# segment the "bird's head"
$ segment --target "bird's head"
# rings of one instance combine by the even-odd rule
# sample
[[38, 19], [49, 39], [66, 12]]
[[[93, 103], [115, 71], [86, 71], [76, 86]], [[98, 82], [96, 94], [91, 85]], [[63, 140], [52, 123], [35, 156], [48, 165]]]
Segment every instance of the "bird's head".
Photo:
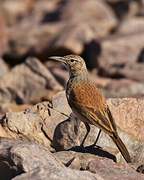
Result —
[[58, 56], [53, 56], [48, 58], [54, 60], [56, 60], [62, 62], [68, 67], [70, 74], [75, 75], [88, 70], [86, 68], [85, 61], [80, 56], [76, 55], [67, 55], [62, 57]]

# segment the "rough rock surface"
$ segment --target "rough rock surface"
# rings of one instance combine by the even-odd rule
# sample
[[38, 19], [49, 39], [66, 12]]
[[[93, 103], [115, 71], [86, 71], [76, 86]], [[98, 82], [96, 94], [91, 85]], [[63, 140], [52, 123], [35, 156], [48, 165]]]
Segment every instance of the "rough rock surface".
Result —
[[[27, 0], [23, 1], [17, 0], [0, 0], [0, 179], [30, 179], [39, 180], [48, 179], [53, 180], [62, 179], [78, 180], [76, 179], [99, 180], [112, 179], [116, 180], [127, 179], [133, 180], [138, 179], [144, 179], [144, 176], [139, 173], [144, 173], [144, 140], [143, 136], [144, 128], [143, 98], [144, 94], [144, 47], [143, 43], [144, 39], [144, 0], [67, 0]], [[91, 146], [95, 140], [98, 133], [98, 128], [91, 126], [91, 130], [83, 148], [79, 146], [82, 141], [86, 131], [84, 124], [72, 114], [67, 102], [64, 92], [54, 94], [63, 90], [69, 76], [68, 72], [62, 64], [50, 61], [47, 57], [52, 56], [66, 55], [72, 53], [78, 54], [84, 58], [89, 71], [98, 86], [103, 88], [105, 96], [111, 98], [107, 100], [117, 125], [119, 134], [129, 151], [132, 159], [133, 164], [126, 164], [117, 148], [108, 136], [102, 131], [96, 147]]]
[[89, 163], [88, 168], [89, 171], [97, 174], [104, 179], [111, 180], [111, 179], [116, 180], [126, 179], [130, 180], [134, 180], [138, 179], [142, 180], [144, 177], [144, 175], [143, 175], [136, 173], [134, 169], [132, 168], [127, 164], [117, 164], [112, 161], [113, 160], [104, 159], [100, 159], [100, 158], [96, 160], [93, 160]]
[[[48, 101], [36, 104], [37, 105], [28, 108], [26, 105], [26, 107], [22, 106], [21, 108], [23, 109], [25, 108], [26, 110], [19, 112], [9, 112], [2, 116], [0, 120], [0, 137], [6, 137], [18, 139], [26, 139], [31, 141], [35, 141], [51, 149], [50, 145], [53, 137], [54, 131], [57, 125], [64, 120], [68, 118], [68, 114], [64, 114], [66, 111], [69, 115], [71, 111], [69, 107], [66, 103], [67, 101], [63, 99], [63, 93], [59, 93], [59, 94], [55, 96], [52, 100], [52, 104]], [[63, 106], [62, 107], [61, 102], [64, 102]], [[63, 109], [64, 107], [65, 111]]]
[[[111, 80], [105, 84], [104, 89], [103, 87], [103, 91], [106, 97], [120, 98], [120, 97], [124, 98], [127, 97], [131, 98], [129, 97], [139, 97], [139, 98], [144, 96], [144, 83], [142, 82], [135, 81], [130, 79], [117, 79], [119, 80], [114, 79], [112, 80]], [[143, 76], [142, 78], [137, 76], [139, 79], [143, 79]], [[134, 74], [131, 76], [134, 77]], [[143, 73], [142, 70], [141, 72]]]
[[[131, 180], [138, 179], [143, 179], [144, 175], [137, 173], [130, 165], [126, 164], [115, 164], [112, 160], [95, 156], [88, 153], [84, 154], [85, 153], [69, 152], [65, 152], [65, 161], [68, 160], [69, 162], [64, 165], [64, 161], [62, 159], [62, 152], [52, 154], [47, 150], [38, 144], [21, 141], [15, 141], [7, 139], [0, 139], [0, 156], [1, 160], [0, 165], [0, 173], [1, 177], [4, 177], [8, 179], [14, 178], [15, 180], [20, 179], [31, 179], [29, 180], [38, 179], [45, 179], [49, 178], [50, 180], [63, 179], [66, 177], [70, 180], [78, 180], [76, 179], [84, 180], [82, 179], [91, 180], [104, 180], [107, 176], [107, 179], [114, 179], [119, 180], [122, 178], [127, 178]], [[82, 169], [77, 166], [73, 167], [71, 165], [72, 162], [74, 166], [74, 162], [79, 161]], [[72, 155], [75, 158], [71, 159]], [[56, 155], [59, 154], [59, 156]], [[68, 159], [69, 157], [70, 161]]]
[[97, 175], [93, 175], [95, 174], [85, 171], [80, 171], [68, 169], [59, 169], [61, 170], [57, 169], [55, 170], [47, 168], [41, 168], [34, 170], [24, 174], [16, 177], [12, 179], [15, 180], [24, 180], [29, 178], [31, 180], [38, 180], [40, 179], [45, 180], [49, 179], [50, 180], [64, 180], [62, 179], [67, 178], [69, 180], [78, 180], [76, 179], [83, 180], [103, 180]]
[[125, 35], [128, 34], [126, 35], [130, 34], [132, 34], [136, 33], [134, 34], [141, 32], [143, 32], [144, 28], [144, 22], [142, 17], [134, 17], [136, 18], [128, 19], [121, 24], [118, 30], [118, 33]]
[[[104, 40], [101, 45], [102, 51], [102, 52], [99, 58], [98, 63], [100, 69], [99, 73], [105, 75], [117, 78], [127, 77], [128, 78], [139, 81], [143, 81], [144, 74], [143, 73], [143, 63], [139, 63], [138, 60], [141, 53], [143, 49], [144, 34], [143, 33], [139, 33], [139, 34], [130, 35], [126, 36], [116, 37], [112, 39]], [[141, 39], [141, 41], [138, 40]], [[137, 72], [137, 73], [134, 72], [138, 71]]]
[[29, 58], [22, 64], [15, 67], [8, 73], [0, 79], [0, 102], [16, 102], [19, 104], [32, 102], [39, 100], [48, 94], [53, 94], [63, 89], [62, 87], [45, 67], [42, 63], [35, 58]]
[[[92, 151], [87, 152], [83, 153], [71, 151], [63, 151], [55, 153], [54, 152], [54, 156], [55, 156], [61, 160], [65, 165], [73, 169], [85, 170], [89, 170], [91, 172], [95, 173], [101, 177], [103, 179], [117, 179], [115, 180], [124, 179], [143, 179], [143, 176], [135, 172], [134, 167], [133, 165], [129, 165], [125, 163], [115, 163], [114, 161], [110, 159], [110, 153], [108, 157], [108, 153], [107, 155], [108, 158], [106, 158], [97, 156], [94, 154], [92, 154]], [[104, 154], [100, 148], [98, 150], [98, 148], [94, 151], [98, 153], [102, 153]]]
[[[144, 145], [143, 142], [143, 133], [144, 129], [142, 121], [143, 122], [144, 121], [143, 117], [143, 99], [137, 98], [112, 98], [107, 100], [107, 102], [113, 115], [115, 120], [118, 127], [119, 132], [120, 136], [128, 148], [132, 157], [133, 161], [136, 162], [136, 161], [143, 162], [144, 160], [142, 153], [143, 154]], [[64, 150], [72, 148], [75, 143], [75, 146], [79, 146], [86, 132], [86, 129], [82, 122], [78, 131], [73, 132], [75, 128], [76, 123], [78, 127], [80, 122], [75, 119], [74, 121], [72, 120], [66, 120], [61, 123], [56, 127], [53, 139], [53, 143], [56, 145], [56, 149], [59, 150]], [[121, 156], [118, 150], [114, 151], [115, 147], [113, 143], [109, 137], [104, 133], [102, 133], [99, 140], [97, 144], [99, 146], [110, 150], [110, 152], [116, 155], [118, 161], [122, 161]], [[92, 125], [90, 133], [85, 143], [85, 146], [88, 146], [92, 144], [95, 140], [98, 133], [98, 128], [97, 128], [93, 126]], [[79, 140], [77, 139], [76, 138], [76, 134], [78, 133]], [[63, 93], [63, 98], [64, 100], [65, 96]], [[75, 141], [70, 140], [75, 138]]]
[[[69, 107], [64, 93], [60, 93], [53, 98], [51, 103], [49, 102], [43, 102], [36, 105], [22, 112], [10, 112], [1, 118], [1, 132], [0, 136], [3, 137], [18, 138], [27, 139], [31, 141], [35, 141], [51, 149], [50, 145], [52, 145], [57, 151], [70, 149], [79, 146], [82, 141], [86, 131], [84, 124], [82, 123], [72, 115]], [[143, 136], [143, 120], [143, 99], [135, 98], [112, 98], [107, 100], [111, 111], [117, 124], [120, 136], [126, 145], [132, 157], [133, 162], [144, 162], [143, 151], [144, 151]], [[123, 160], [119, 152], [111, 140], [106, 134], [102, 132], [99, 140], [97, 145], [101, 147], [106, 151], [112, 154], [116, 155], [117, 161], [121, 161]], [[85, 143], [85, 146], [89, 146], [94, 142], [96, 137], [98, 133], [98, 128], [91, 126], [91, 131]]]
[[[104, 36], [108, 35], [111, 30], [117, 26], [117, 21], [114, 15], [109, 6], [105, 3], [93, 0], [89, 0], [89, 2], [85, 1], [78, 0], [80, 1], [73, 0], [75, 1], [68, 1], [64, 3], [63, 2], [51, 9], [51, 11], [46, 8], [50, 5], [42, 3], [35, 7], [32, 16], [34, 20], [28, 19], [26, 25], [24, 22], [24, 25], [20, 23], [15, 27], [12, 27], [9, 32], [10, 41], [8, 55], [11, 55], [15, 57], [19, 56], [21, 57], [28, 54], [37, 55], [44, 57], [49, 53], [58, 52], [62, 49], [66, 51], [80, 54], [84, 49], [85, 44], [90, 42], [92, 39], [104, 37]], [[43, 13], [42, 17], [38, 11], [41, 6]], [[17, 28], [22, 29], [15, 34]], [[72, 16], [73, 12], [73, 8], [75, 11], [75, 16]], [[60, 18], [61, 22], [57, 22]], [[83, 4], [81, 7], [81, 2]], [[87, 9], [87, 11], [84, 10]], [[24, 32], [27, 31], [27, 33]], [[27, 41], [24, 40], [27, 39]]]
[[[143, 179], [143, 175], [138, 174], [136, 171], [144, 162], [144, 158], [143, 127], [143, 99], [133, 98], [113, 98], [106, 100], [114, 117], [118, 128], [119, 134], [129, 150], [133, 164], [129, 166], [124, 163], [119, 163], [117, 164], [112, 161], [124, 162], [120, 153], [114, 145], [109, 137], [104, 133], [102, 133], [96, 147], [92, 147], [90, 146], [94, 141], [98, 132], [97, 128], [93, 126], [91, 127], [91, 131], [85, 143], [85, 148], [80, 148], [79, 146], [86, 132], [84, 125], [73, 115], [70, 115], [71, 111], [67, 103], [64, 92], [61, 92], [52, 99], [52, 102], [42, 102], [21, 112], [10, 112], [8, 113], [0, 119], [1, 126], [0, 127], [0, 137], [11, 138], [8, 140], [1, 138], [0, 145], [0, 157], [2, 160], [0, 164], [0, 171], [3, 176], [15, 177], [15, 179], [34, 179], [41, 178], [46, 179], [47, 175], [52, 179], [61, 179], [66, 175], [70, 180], [81, 179], [84, 177], [87, 179], [105, 179], [107, 174], [108, 179], [114, 179], [129, 178], [130, 180], [137, 179]], [[64, 150], [60, 152], [56, 152], [51, 148], [51, 144], [56, 151]], [[53, 156], [48, 150], [54, 151]], [[33, 144], [34, 142], [40, 144], [40, 145]], [[85, 170], [84, 172], [78, 171], [80, 170]], [[96, 174], [89, 173], [91, 172]]]
[[6, 28], [7, 30], [5, 21], [1, 13], [0, 11], [0, 56], [2, 56], [7, 49], [8, 38]]
[[[43, 147], [33, 143], [19, 141], [15, 141], [6, 139], [1, 139], [0, 142], [0, 150], [1, 166], [0, 168], [4, 167], [4, 165], [9, 166], [9, 169], [7, 169], [7, 172], [14, 171], [15, 169], [15, 176], [17, 173], [21, 173], [28, 172], [34, 169], [46, 167], [46, 166], [54, 170], [55, 169], [59, 169], [64, 167], [64, 165], [58, 160], [54, 157], [53, 157], [51, 153], [45, 149]], [[1, 170], [0, 173], [3, 173]], [[6, 173], [5, 176], [6, 178]]]
[[[81, 179], [82, 179], [84, 175], [88, 180], [92, 179], [95, 180], [99, 179], [93, 174], [89, 172], [82, 172], [74, 170], [68, 169], [56, 158], [48, 151], [42, 147], [38, 145], [33, 143], [24, 142], [18, 141], [20, 142], [15, 142], [8, 140], [1, 140], [0, 143], [0, 150], [1, 164], [0, 169], [5, 166], [9, 166], [9, 170], [8, 168], [6, 172], [10, 174], [1, 174], [5, 172], [0, 171], [1, 175], [5, 175], [6, 178], [9, 175], [11, 177], [17, 176], [16, 175], [24, 173], [23, 175], [18, 176], [13, 179], [46, 179], [49, 177], [50, 180], [55, 179], [61, 179], [67, 176], [68, 179], [72, 180]], [[13, 172], [13, 174], [9, 173]]]
[[[89, 43], [92, 39], [104, 37], [114, 28], [116, 27], [117, 23], [116, 19], [113, 14], [109, 7], [104, 3], [99, 1], [92, 0], [86, 1], [87, 0], [82, 1], [78, 1], [74, 0], [75, 1], [68, 1], [63, 8], [62, 12], [61, 17], [64, 22], [64, 26], [63, 26], [62, 30], [57, 37], [56, 42], [55, 40], [54, 46], [58, 47], [62, 47], [62, 46], [73, 51], [74, 53], [79, 54], [83, 51], [84, 45], [84, 44]], [[73, 11], [75, 11], [74, 15]], [[64, 30], [64, 33], [60, 33], [63, 32]], [[83, 3], [83, 5], [80, 4]]]
[[9, 69], [7, 65], [3, 60], [4, 59], [0, 58], [0, 78], [5, 74], [7, 73]]

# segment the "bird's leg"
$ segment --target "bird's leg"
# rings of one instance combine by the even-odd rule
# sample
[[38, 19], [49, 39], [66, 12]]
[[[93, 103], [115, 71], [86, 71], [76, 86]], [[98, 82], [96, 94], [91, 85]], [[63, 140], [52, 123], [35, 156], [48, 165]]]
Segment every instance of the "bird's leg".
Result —
[[101, 133], [101, 129], [100, 129], [97, 136], [95, 141], [92, 145], [92, 146], [96, 146], [96, 145]]
[[84, 123], [87, 131], [85, 136], [84, 137], [84, 138], [80, 146], [83, 147], [84, 145], [84, 143], [90, 131], [90, 125], [86, 122]]

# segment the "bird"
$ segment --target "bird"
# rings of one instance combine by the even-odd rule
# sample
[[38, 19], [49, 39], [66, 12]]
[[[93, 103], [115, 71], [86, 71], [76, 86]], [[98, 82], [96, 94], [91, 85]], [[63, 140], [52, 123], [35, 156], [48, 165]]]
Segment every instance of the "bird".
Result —
[[[69, 73], [69, 79], [66, 86], [66, 95], [68, 103], [70, 106], [73, 112], [85, 125], [87, 131], [85, 135], [81, 144], [82, 147], [90, 131], [90, 125], [94, 125], [100, 129], [100, 130], [98, 135], [99, 136], [102, 130], [103, 131], [110, 136], [110, 137], [116, 145], [123, 157], [127, 163], [131, 163], [131, 158], [129, 153], [126, 147], [120, 137], [119, 137], [115, 121], [109, 108], [106, 102], [106, 98], [103, 95], [101, 91], [97, 86], [94, 80], [91, 79], [86, 66], [85, 62], [83, 58], [77, 55], [69, 54], [71, 55], [61, 56], [53, 56], [49, 57], [49, 59], [58, 61], [63, 63], [67, 66]], [[95, 145], [98, 139], [98, 137], [97, 138], [94, 144]]]

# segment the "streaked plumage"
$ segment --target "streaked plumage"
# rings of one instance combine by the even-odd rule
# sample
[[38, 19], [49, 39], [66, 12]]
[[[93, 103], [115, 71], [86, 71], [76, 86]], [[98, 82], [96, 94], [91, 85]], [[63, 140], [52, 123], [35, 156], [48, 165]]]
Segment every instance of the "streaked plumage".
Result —
[[87, 133], [83, 140], [82, 145], [83, 145], [86, 138], [90, 130], [90, 128], [89, 124], [97, 126], [99, 128], [109, 135], [117, 146], [124, 158], [127, 162], [131, 162], [131, 159], [128, 151], [124, 144], [118, 135], [115, 122], [104, 97], [100, 91], [96, 86], [95, 82], [90, 79], [88, 75], [87, 69], [84, 61], [80, 56], [72, 55], [66, 55], [68, 56], [60, 57], [52, 57], [52, 60], [53, 59], [64, 62], [68, 67], [70, 73], [70, 77], [68, 83], [67, 82], [66, 94], [68, 102], [73, 111], [84, 123], [87, 129]]

